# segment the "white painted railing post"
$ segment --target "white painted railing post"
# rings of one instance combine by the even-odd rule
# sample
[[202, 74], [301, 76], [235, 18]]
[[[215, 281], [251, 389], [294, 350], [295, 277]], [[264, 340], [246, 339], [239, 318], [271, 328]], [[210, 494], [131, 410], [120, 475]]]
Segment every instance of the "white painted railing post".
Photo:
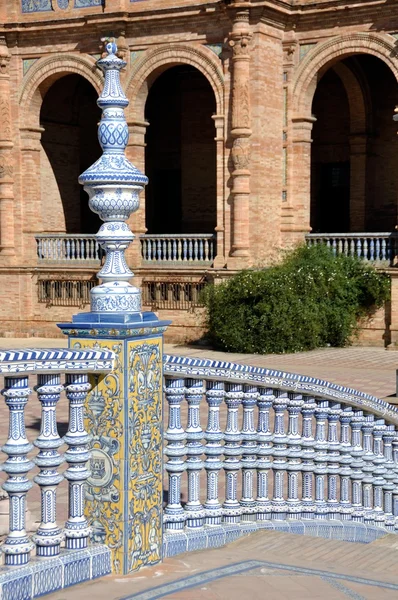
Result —
[[338, 435], [338, 424], [341, 411], [341, 405], [338, 403], [330, 403], [328, 415], [328, 473], [327, 477], [328, 487], [328, 495], [327, 502], [329, 515], [327, 517], [337, 519], [340, 515], [340, 510], [338, 496], [338, 482], [340, 471], [339, 465], [340, 459], [340, 445]]

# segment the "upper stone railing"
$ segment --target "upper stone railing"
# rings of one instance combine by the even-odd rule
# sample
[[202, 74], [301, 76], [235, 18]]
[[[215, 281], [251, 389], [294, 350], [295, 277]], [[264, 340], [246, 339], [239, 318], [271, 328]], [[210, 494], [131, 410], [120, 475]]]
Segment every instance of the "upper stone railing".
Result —
[[[166, 552], [168, 556], [197, 547], [192, 541], [195, 536], [209, 538], [215, 535], [214, 527], [235, 527], [235, 536], [268, 524], [292, 519], [314, 527], [310, 522], [320, 520], [351, 527], [351, 535], [360, 541], [369, 541], [389, 531], [398, 533], [398, 410], [383, 400], [351, 389], [314, 378], [232, 363], [166, 355], [164, 364], [165, 382], [165, 396], [168, 406], [168, 426], [165, 432], [169, 498], [163, 515], [166, 534]], [[201, 472], [206, 474], [206, 490], [201, 487]], [[223, 470], [225, 474], [225, 486], [219, 475]], [[180, 538], [172, 537], [177, 533], [185, 534]]]
[[145, 262], [158, 264], [163, 263], [181, 265], [186, 266], [190, 264], [211, 264], [215, 257], [216, 236], [213, 234], [146, 234], [140, 236], [142, 258]]
[[43, 234], [41, 235], [36, 235], [37, 249], [37, 255], [40, 262], [44, 262], [56, 264], [67, 262], [73, 263], [90, 262], [99, 263], [104, 254], [94, 234]]
[[394, 232], [376, 232], [374, 233], [321, 233], [307, 234], [306, 239], [307, 245], [311, 246], [323, 244], [333, 249], [336, 254], [344, 254], [347, 256], [356, 256], [370, 262], [374, 262], [391, 266], [395, 263], [398, 252], [398, 233]]
[[[8, 437], [1, 449], [8, 457], [0, 468], [9, 476], [2, 486], [9, 496], [9, 530], [2, 548], [6, 568], [25, 565], [30, 562], [33, 549], [40, 559], [60, 557], [61, 547], [68, 551], [61, 556], [58, 564], [60, 581], [64, 579], [63, 571], [66, 565], [77, 561], [81, 563], [81, 550], [87, 548], [90, 530], [84, 513], [85, 497], [84, 486], [90, 474], [87, 465], [90, 458], [90, 437], [84, 429], [84, 402], [91, 388], [89, 374], [104, 374], [112, 371], [114, 358], [113, 352], [106, 350], [70, 350], [62, 349], [42, 349], [0, 350], [0, 375], [4, 376], [4, 388], [1, 393], [9, 410], [9, 432]], [[27, 491], [34, 485], [40, 486], [41, 504], [41, 523], [32, 538], [27, 535], [25, 519]], [[25, 410], [32, 390], [29, 386], [29, 377], [37, 396], [37, 416], [41, 412], [39, 436], [32, 443], [26, 437]], [[56, 523], [56, 491], [59, 484], [64, 478], [68, 481], [69, 489], [68, 516], [63, 527]], [[110, 553], [107, 548], [97, 546], [94, 552], [88, 554], [89, 566], [102, 573], [110, 572]], [[18, 570], [13, 571], [15, 578], [14, 585], [9, 570], [0, 569], [0, 590], [2, 598], [23, 597], [16, 595], [18, 584]], [[62, 439], [59, 435], [57, 427], [56, 408], [64, 391], [69, 405], [68, 431]], [[51, 578], [44, 574], [45, 566], [41, 569], [42, 577], [39, 584], [31, 575], [25, 581], [25, 598], [45, 594]], [[35, 465], [39, 468], [39, 473], [34, 476], [33, 481], [28, 477]], [[58, 469], [65, 460], [69, 467], [62, 474]], [[30, 454], [34, 446], [39, 450], [33, 459]], [[68, 448], [63, 454], [58, 451], [64, 443]], [[49, 571], [55, 569], [54, 563], [48, 562]], [[82, 571], [82, 577], [78, 576], [77, 581], [87, 579]], [[8, 588], [3, 576], [7, 575]], [[72, 553], [79, 550], [77, 558]], [[66, 379], [61, 383], [62, 374]]]

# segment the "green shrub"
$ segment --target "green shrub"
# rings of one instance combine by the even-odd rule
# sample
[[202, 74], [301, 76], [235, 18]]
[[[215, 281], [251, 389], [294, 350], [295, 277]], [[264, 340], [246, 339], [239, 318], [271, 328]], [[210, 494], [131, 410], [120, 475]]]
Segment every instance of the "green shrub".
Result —
[[326, 246], [302, 247], [288, 253], [281, 264], [262, 270], [245, 270], [220, 285], [206, 287], [204, 297], [207, 313], [208, 336], [215, 347], [226, 351], [250, 353], [281, 353], [308, 350], [327, 345], [343, 346], [348, 344], [357, 330], [359, 319], [370, 315], [388, 299], [390, 286], [389, 278], [361, 260], [342, 255], [336, 256]]

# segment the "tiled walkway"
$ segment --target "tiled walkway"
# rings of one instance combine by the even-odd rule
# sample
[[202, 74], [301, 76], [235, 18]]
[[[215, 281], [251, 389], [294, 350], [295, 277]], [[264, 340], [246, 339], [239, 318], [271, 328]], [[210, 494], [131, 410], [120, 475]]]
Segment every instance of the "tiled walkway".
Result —
[[160, 598], [171, 600], [343, 600], [395, 600], [398, 596], [398, 577], [395, 551], [396, 537], [392, 535], [368, 545], [357, 544], [305, 537], [275, 532], [259, 532], [223, 548], [186, 554], [176, 559], [168, 559], [162, 564], [127, 577], [110, 576], [97, 582], [92, 582], [48, 596], [49, 600], [82, 600], [90, 597], [99, 600], [154, 600]]

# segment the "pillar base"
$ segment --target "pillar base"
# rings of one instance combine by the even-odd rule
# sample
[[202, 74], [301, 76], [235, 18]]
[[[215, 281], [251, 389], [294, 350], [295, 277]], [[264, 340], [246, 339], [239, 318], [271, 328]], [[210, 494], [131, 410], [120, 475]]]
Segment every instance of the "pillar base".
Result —
[[109, 349], [115, 353], [114, 370], [108, 375], [92, 377], [92, 391], [87, 398], [85, 414], [85, 428], [93, 437], [90, 464], [91, 475], [87, 483], [85, 513], [92, 530], [92, 541], [106, 544], [112, 551], [112, 565], [114, 573], [127, 574], [144, 566], [156, 564], [162, 559], [162, 391], [163, 369], [163, 334], [170, 322], [159, 320], [153, 312], [136, 314], [104, 313], [81, 313], [73, 317], [72, 323], [58, 325], [69, 338], [69, 347], [75, 349]]

